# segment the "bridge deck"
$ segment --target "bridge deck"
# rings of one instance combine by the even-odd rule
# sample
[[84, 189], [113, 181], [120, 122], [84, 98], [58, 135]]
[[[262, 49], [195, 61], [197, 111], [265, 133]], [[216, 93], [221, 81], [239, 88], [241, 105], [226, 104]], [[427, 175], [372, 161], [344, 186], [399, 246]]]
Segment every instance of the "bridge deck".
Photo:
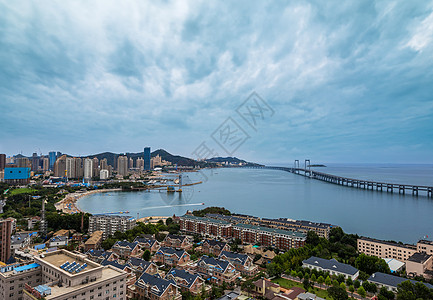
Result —
[[376, 181], [357, 179], [336, 175], [315, 171], [310, 169], [300, 168], [277, 167], [275, 166], [255, 166], [246, 168], [260, 168], [280, 170], [289, 172], [306, 177], [340, 185], [373, 190], [374, 189], [393, 193], [395, 188], [400, 193], [405, 194], [406, 190], [412, 191], [412, 195], [418, 196], [419, 192], [425, 192], [425, 195], [429, 197], [433, 197], [433, 187], [429, 186], [406, 184], [391, 183]]

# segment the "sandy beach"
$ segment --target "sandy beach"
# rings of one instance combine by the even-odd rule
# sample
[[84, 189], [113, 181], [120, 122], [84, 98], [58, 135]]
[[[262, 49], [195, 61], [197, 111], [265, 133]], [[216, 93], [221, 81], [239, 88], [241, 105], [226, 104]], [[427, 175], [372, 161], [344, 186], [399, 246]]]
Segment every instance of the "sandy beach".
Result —
[[119, 189], [108, 189], [96, 190], [88, 191], [81, 193], [75, 193], [67, 194], [65, 198], [62, 200], [56, 203], [55, 204], [56, 209], [62, 211], [66, 213], [71, 214], [82, 212], [75, 203], [82, 197], [97, 193], [111, 192], [116, 191], [121, 191], [120, 187]]

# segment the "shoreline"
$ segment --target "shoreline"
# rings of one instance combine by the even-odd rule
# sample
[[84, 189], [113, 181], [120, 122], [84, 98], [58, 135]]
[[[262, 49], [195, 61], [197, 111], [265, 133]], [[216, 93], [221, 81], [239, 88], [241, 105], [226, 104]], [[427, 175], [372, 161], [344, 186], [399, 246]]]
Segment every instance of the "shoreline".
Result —
[[109, 189], [95, 190], [87, 191], [83, 193], [71, 193], [66, 195], [65, 198], [58, 202], [54, 204], [56, 208], [56, 210], [60, 210], [65, 213], [70, 214], [80, 213], [85, 212], [79, 208], [77, 204], [78, 200], [82, 198], [83, 197], [93, 194], [99, 193], [112, 192], [122, 191], [122, 189], [118, 188], [114, 189]]

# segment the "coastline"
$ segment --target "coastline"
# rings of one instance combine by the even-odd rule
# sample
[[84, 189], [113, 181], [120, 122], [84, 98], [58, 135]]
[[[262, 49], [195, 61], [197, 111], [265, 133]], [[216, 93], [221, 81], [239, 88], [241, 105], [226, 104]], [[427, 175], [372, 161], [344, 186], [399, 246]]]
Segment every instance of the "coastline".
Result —
[[115, 189], [107, 189], [97, 190], [87, 191], [83, 193], [73, 193], [67, 194], [65, 198], [62, 200], [54, 204], [56, 208], [56, 210], [60, 210], [65, 213], [70, 214], [85, 212], [79, 208], [77, 204], [77, 201], [83, 197], [93, 194], [98, 193], [112, 192], [116, 191], [120, 191], [123, 189], [117, 188]]

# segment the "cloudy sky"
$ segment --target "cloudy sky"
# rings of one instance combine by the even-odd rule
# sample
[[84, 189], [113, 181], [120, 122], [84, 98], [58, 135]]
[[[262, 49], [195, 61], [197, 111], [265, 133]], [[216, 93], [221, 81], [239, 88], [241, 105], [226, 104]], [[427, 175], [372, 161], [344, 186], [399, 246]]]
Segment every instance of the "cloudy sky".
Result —
[[[0, 1], [0, 152], [9, 154], [56, 151], [78, 155], [84, 155], [106, 151], [119, 152], [140, 152], [144, 145], [191, 157], [202, 143], [222, 156], [232, 155], [259, 162], [290, 162], [296, 159], [310, 158], [314, 162], [360, 162], [433, 163], [433, 1], [243, 1], [165, 1], [157, 4], [152, 1]], [[235, 122], [246, 139], [236, 147], [227, 148], [219, 131], [227, 120]], [[255, 111], [256, 125], [241, 116], [249, 104], [248, 100], [258, 100], [267, 110]]]

